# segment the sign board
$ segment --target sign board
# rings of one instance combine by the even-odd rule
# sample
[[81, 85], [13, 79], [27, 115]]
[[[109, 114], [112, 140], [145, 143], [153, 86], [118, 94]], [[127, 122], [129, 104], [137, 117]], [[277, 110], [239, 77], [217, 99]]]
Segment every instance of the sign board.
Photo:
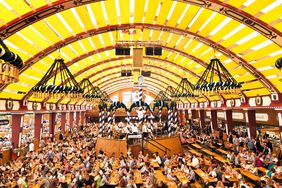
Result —
[[133, 139], [134, 137], [134, 139], [138, 138], [142, 138], [142, 135], [138, 134], [140, 135], [128, 135], [128, 139]]
[[9, 120], [0, 120], [0, 125], [8, 125], [9, 124]]

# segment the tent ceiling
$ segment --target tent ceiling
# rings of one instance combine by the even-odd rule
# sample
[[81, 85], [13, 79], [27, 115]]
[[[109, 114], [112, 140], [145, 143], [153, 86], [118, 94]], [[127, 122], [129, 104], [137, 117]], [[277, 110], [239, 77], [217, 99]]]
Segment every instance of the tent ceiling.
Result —
[[[0, 4], [1, 11], [0, 20], [0, 32], [9, 48], [21, 56], [25, 63], [18, 83], [1, 86], [0, 98], [6, 98], [23, 99], [25, 95], [30, 95], [31, 88], [41, 79], [56, 57], [60, 56], [57, 49], [60, 49], [60, 55], [66, 62], [78, 81], [88, 76], [93, 83], [112, 93], [119, 89], [128, 88], [127, 79], [117, 79], [122, 65], [132, 65], [131, 57], [115, 57], [114, 47], [117, 40], [131, 40], [154, 41], [160, 40], [163, 48], [163, 55], [159, 57], [145, 57], [144, 63], [152, 68], [152, 77], [145, 80], [149, 91], [156, 93], [168, 85], [175, 87], [182, 77], [187, 77], [192, 83], [196, 83], [212, 57], [217, 56], [238, 82], [247, 82], [243, 85], [244, 95], [251, 96], [262, 95], [282, 91], [282, 85], [277, 76], [279, 70], [273, 67], [276, 59], [282, 55], [282, 32], [282, 3], [278, 0], [261, 1], [257, 0], [221, 1], [181, 0], [177, 1], [167, 0], [117, 0], [95, 1], [91, 0], [77, 1], [36, 0], [14, 1], [2, 0]], [[230, 14], [236, 10], [236, 19]], [[42, 17], [37, 16], [43, 13], [47, 15]], [[125, 30], [129, 30], [133, 34], [128, 34]], [[18, 91], [27, 93], [19, 95]]]

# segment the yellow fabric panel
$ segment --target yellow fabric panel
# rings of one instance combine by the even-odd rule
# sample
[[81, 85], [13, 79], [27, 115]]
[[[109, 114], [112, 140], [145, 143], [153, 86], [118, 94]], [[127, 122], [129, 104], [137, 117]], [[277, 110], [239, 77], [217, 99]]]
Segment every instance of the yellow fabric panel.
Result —
[[9, 98], [18, 100], [22, 99], [23, 95], [21, 95], [9, 92], [3, 91], [0, 93], [0, 98], [7, 99], [11, 99]]
[[177, 3], [173, 12], [170, 19], [168, 20], [167, 25], [173, 27], [175, 27], [178, 20], [182, 14], [185, 9], [185, 8], [187, 4], [185, 3]]
[[[7, 9], [6, 8], [1, 2], [0, 5], [1, 15], [5, 15], [6, 16], [1, 16], [1, 19], [5, 22], [7, 23], [17, 18], [17, 17], [14, 13]], [[0, 21], [0, 26], [4, 26], [3, 25]]]
[[244, 9], [244, 11], [248, 12], [249, 14], [254, 15], [264, 8], [265, 7], [269, 5], [270, 4], [276, 0], [271, 0], [263, 1], [257, 0], [255, 1], [249, 6]]
[[210, 37], [211, 40], [216, 42], [222, 40], [223, 37], [231, 32], [240, 25], [240, 23], [236, 21], [232, 20], [227, 24], [219, 31], [213, 36]]
[[171, 46], [173, 46], [171, 47], [175, 46], [175, 45], [177, 41], [180, 37], [180, 35], [177, 35], [173, 34], [168, 44], [166, 45]]
[[114, 25], [118, 23], [118, 20], [116, 14], [117, 16], [116, 6], [113, 5], [115, 5], [115, 1], [113, 0], [109, 1], [104, 1], [105, 7], [107, 14], [108, 20], [110, 25]]
[[263, 88], [264, 89], [259, 89], [248, 91], [244, 91], [244, 93], [247, 97], [256, 96], [258, 94], [262, 96], [263, 95], [269, 95], [270, 93], [267, 89]]
[[29, 0], [29, 3], [35, 8], [39, 8], [47, 4], [46, 1], [42, 0]]
[[101, 3], [94, 3], [90, 4], [90, 5], [95, 18], [96, 22], [99, 27], [105, 27], [107, 24], [104, 18], [102, 8]]
[[[72, 14], [71, 10], [67, 10], [65, 11], [64, 11], [60, 13], [65, 20], [71, 28], [74, 33], [80, 33], [84, 31], [82, 27], [80, 25], [73, 13]], [[80, 16], [79, 17], [80, 19]]]
[[246, 0], [229, 0], [227, 3], [237, 8], [238, 8], [246, 2]]
[[235, 47], [236, 48], [232, 48], [232, 51], [236, 53], [244, 52], [245, 51], [251, 48], [252, 47], [257, 45], [265, 41], [266, 40], [265, 37], [261, 36], [256, 36], [258, 37], [255, 37], [244, 43]]
[[185, 30], [194, 17], [197, 13], [200, 8], [200, 7], [192, 5], [191, 4], [188, 10], [183, 18], [181, 22], [178, 26], [178, 28], [180, 28]]
[[[157, 24], [163, 25], [165, 22], [167, 18], [169, 12], [172, 5], [173, 1], [169, 1], [167, 2], [162, 4], [162, 6], [159, 13], [158, 17], [156, 21]], [[177, 21], [176, 19], [175, 22]]]
[[146, 0], [135, 0], [135, 6], [134, 10], [141, 10], [139, 11], [134, 11], [134, 22], [137, 23], [141, 23], [142, 21], [142, 20], [144, 13], [145, 4]]
[[276, 7], [270, 11], [266, 13], [261, 15], [259, 18], [260, 19], [265, 22], [268, 23], [270, 23], [274, 21], [279, 20], [282, 16], [282, 11], [281, 13], [282, 5]]
[[[56, 15], [52, 15], [54, 16], [51, 16], [45, 19], [55, 30], [58, 34], [59, 33], [62, 38], [67, 38], [71, 36], [72, 35], [60, 20]], [[55, 31], [54, 33], [56, 34]], [[54, 27], [55, 26], [57, 27]]]
[[189, 31], [196, 33], [201, 27], [206, 20], [210, 17], [213, 12], [211, 10], [207, 9], [203, 9], [203, 10], [197, 19], [194, 23], [190, 28]]
[[275, 25], [274, 26], [277, 30], [281, 31], [282, 29], [282, 22], [278, 23]]
[[[10, 1], [5, 0], [8, 5], [9, 3], [10, 8], [11, 6], [13, 10], [14, 9], [19, 15], [23, 15], [31, 11], [30, 7], [24, 2], [26, 1], [12, 1], [8, 0]], [[1, 11], [2, 13], [2, 10]]]
[[[28, 27], [24, 29], [17, 33], [20, 33], [25, 36], [34, 43], [38, 46], [42, 48], [43, 49], [48, 48], [50, 44], [44, 39], [41, 37], [29, 27]], [[32, 49], [36, 50], [30, 54], [33, 54], [38, 53], [37, 49], [35, 48]]]
[[148, 4], [148, 9], [145, 16], [145, 22], [143, 23], [153, 23], [157, 9], [158, 6], [160, 1], [158, 0], [147, 0], [149, 1]]
[[92, 30], [93, 28], [92, 22], [90, 21], [90, 17], [87, 9], [86, 6], [79, 6], [75, 8], [77, 9], [76, 10], [81, 20], [84, 25], [86, 30]]
[[263, 85], [258, 81], [253, 81], [255, 82], [251, 82], [249, 83], [243, 84], [242, 89], [253, 89], [263, 87]]
[[6, 89], [11, 90], [17, 91], [21, 91], [25, 92], [30, 90], [32, 88], [24, 85], [22, 85], [18, 83], [15, 84], [10, 84], [9, 87], [8, 85]]
[[267, 56], [273, 52], [277, 51], [281, 49], [279, 46], [274, 43], [273, 43], [269, 45], [256, 51], [252, 51], [251, 53], [246, 54], [246, 55], [242, 57], [247, 60], [260, 59], [260, 57], [262, 57]]
[[221, 42], [220, 44], [224, 46], [225, 47], [229, 47], [229, 46], [234, 44], [242, 38], [248, 35], [254, 31], [248, 27], [244, 27], [244, 28], [239, 31], [241, 32], [237, 32], [237, 33], [233, 35], [229, 38]]
[[121, 15], [120, 14], [121, 18], [121, 23], [129, 23], [130, 21], [130, 0], [119, 0], [120, 13]]
[[48, 26], [45, 22], [41, 21], [39, 22], [37, 22], [32, 25], [35, 29], [45, 37], [47, 38], [47, 40], [51, 42], [51, 44], [57, 43], [57, 42], [61, 40]]
[[227, 17], [223, 15], [218, 13], [217, 15], [216, 13], [216, 15], [198, 34], [202, 35], [203, 36], [208, 36], [208, 34], [222, 22]]

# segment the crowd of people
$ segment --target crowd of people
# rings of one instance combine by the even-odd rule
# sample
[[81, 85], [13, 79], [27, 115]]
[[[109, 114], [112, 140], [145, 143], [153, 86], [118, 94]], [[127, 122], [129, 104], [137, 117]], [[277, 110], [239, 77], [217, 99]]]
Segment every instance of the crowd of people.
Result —
[[[169, 156], [165, 154], [161, 155], [157, 152], [151, 155], [140, 152], [138, 156], [133, 156], [130, 149], [125, 153], [115, 153], [109, 154], [102, 151], [96, 151], [95, 148], [96, 141], [100, 134], [98, 125], [94, 123], [83, 127], [83, 130], [77, 129], [68, 136], [61, 134], [59, 140], [47, 142], [41, 141], [39, 149], [35, 150], [34, 145], [29, 148], [25, 155], [0, 166], [0, 187], [18, 187], [22, 188], [31, 187], [70, 187], [119, 187], [124, 188], [147, 187], [151, 188], [160, 187], [177, 187], [181, 188], [188, 187], [193, 187], [193, 183], [201, 180], [202, 187], [213, 187], [217, 188], [228, 187], [252, 187], [248, 179], [244, 177], [243, 171], [245, 170], [255, 175], [259, 173], [258, 168], [263, 167], [268, 170], [254, 186], [266, 188], [271, 187], [279, 188], [281, 185], [276, 177], [282, 176], [282, 169], [279, 165], [279, 156], [275, 155], [271, 144], [267, 138], [259, 137], [255, 139], [251, 139], [243, 135], [239, 131], [232, 134], [228, 135], [227, 141], [223, 141], [221, 136], [211, 133], [209, 126], [201, 128], [193, 123], [179, 128], [174, 132], [179, 135], [181, 141], [185, 149], [183, 153], [180, 153]], [[206, 148], [210, 149], [213, 153], [215, 148], [226, 148], [227, 154], [224, 161], [219, 161], [212, 156], [202, 154], [198, 155], [190, 151], [192, 143], [197, 143]], [[127, 126], [125, 122], [110, 126], [112, 129], [116, 130], [118, 137], [123, 134], [146, 132], [146, 127], [148, 124]], [[160, 180], [156, 174], [156, 170], [161, 170], [167, 181]], [[177, 175], [179, 173], [188, 180], [180, 181]], [[154, 130], [148, 134], [155, 136], [156, 130]], [[198, 177], [200, 173], [204, 173], [204, 178]], [[114, 138], [114, 134], [109, 136]]]

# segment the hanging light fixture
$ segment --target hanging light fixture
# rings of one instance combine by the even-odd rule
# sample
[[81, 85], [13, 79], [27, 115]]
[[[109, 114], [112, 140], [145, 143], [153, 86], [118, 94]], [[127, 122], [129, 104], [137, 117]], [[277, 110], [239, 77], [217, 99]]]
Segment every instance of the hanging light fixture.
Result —
[[165, 91], [164, 93], [165, 97], [169, 100], [167, 100], [169, 107], [173, 101], [172, 98], [173, 100], [173, 96], [175, 92], [175, 88], [171, 87], [173, 86], [168, 86]]
[[84, 78], [80, 83], [80, 88], [84, 91], [83, 95], [83, 99], [87, 102], [94, 102], [94, 104], [98, 104], [100, 101], [101, 96], [101, 92], [98, 86], [94, 87], [93, 85], [88, 78]]
[[241, 89], [240, 88], [242, 87], [241, 83], [237, 82], [223, 65], [218, 58], [212, 58], [208, 66], [198, 81], [194, 88], [195, 94], [196, 94], [200, 96], [204, 96], [202, 95], [209, 96], [219, 94], [236, 94], [240, 93]]
[[173, 92], [173, 97], [174, 101], [178, 101], [180, 100], [184, 101], [188, 100], [189, 101], [188, 99], [193, 97], [197, 97], [196, 96], [194, 93], [193, 88], [194, 88], [192, 84], [189, 82], [187, 78], [182, 78], [181, 82], [180, 82], [175, 90], [174, 94]]
[[34, 93], [34, 97], [37, 98], [43, 98], [50, 97], [54, 99], [58, 99], [62, 97], [72, 100], [76, 100], [82, 98], [83, 91], [73, 76], [64, 62], [64, 60], [60, 58], [61, 59], [56, 59], [44, 76], [32, 89]]
[[16, 54], [10, 51], [8, 48], [4, 43], [2, 39], [0, 39], [0, 84], [7, 84], [14, 83], [18, 82], [19, 78], [19, 72], [22, 67], [23, 67], [23, 62], [21, 58]]

